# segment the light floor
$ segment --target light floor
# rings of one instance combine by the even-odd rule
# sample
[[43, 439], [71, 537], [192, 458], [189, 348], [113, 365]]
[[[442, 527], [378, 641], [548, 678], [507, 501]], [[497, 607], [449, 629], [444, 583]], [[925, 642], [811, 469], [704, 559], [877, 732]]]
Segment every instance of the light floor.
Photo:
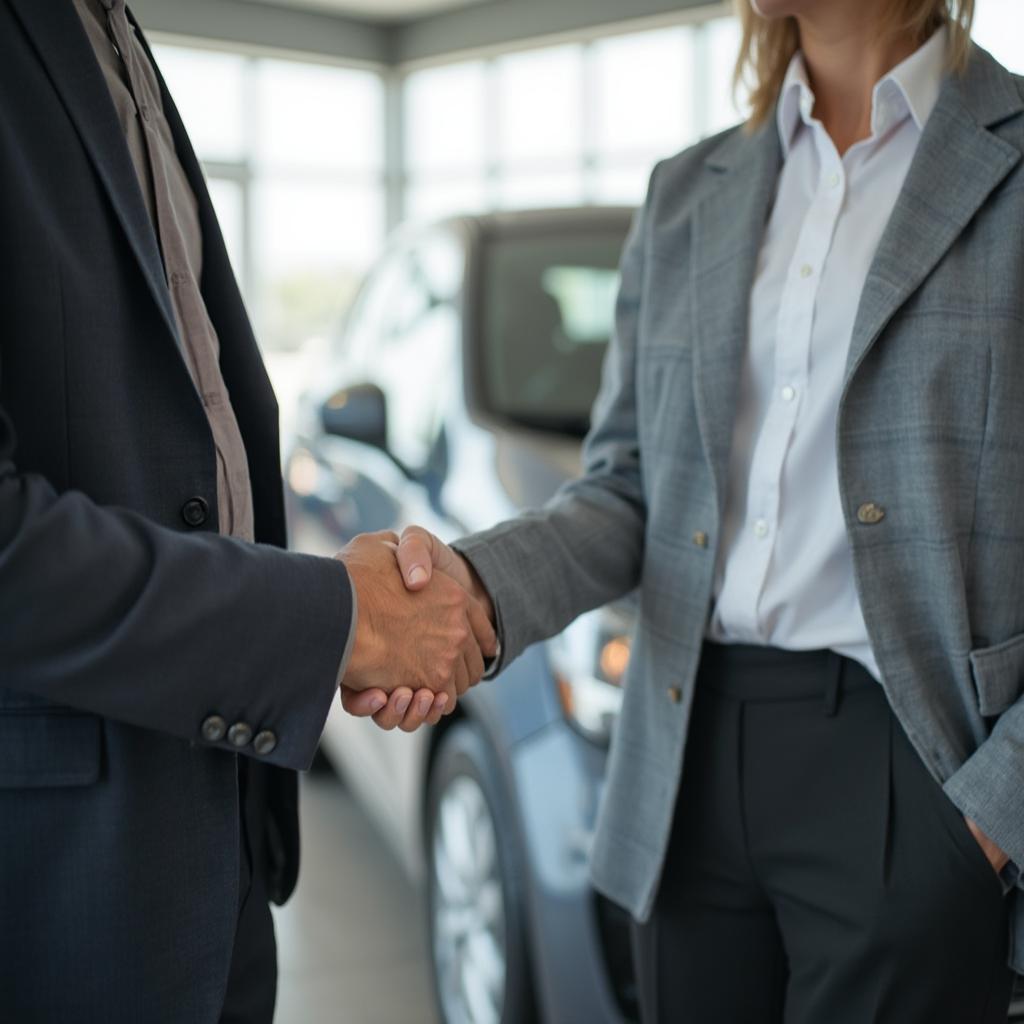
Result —
[[421, 900], [368, 820], [334, 775], [316, 774], [302, 778], [302, 865], [298, 889], [287, 907], [274, 911], [281, 966], [276, 1024], [439, 1024], [431, 991]]

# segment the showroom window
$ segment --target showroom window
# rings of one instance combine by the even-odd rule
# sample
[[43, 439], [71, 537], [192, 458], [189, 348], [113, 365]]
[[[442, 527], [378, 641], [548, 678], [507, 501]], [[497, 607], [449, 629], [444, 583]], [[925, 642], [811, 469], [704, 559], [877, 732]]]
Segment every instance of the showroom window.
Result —
[[384, 77], [377, 71], [164, 44], [153, 48], [205, 171], [232, 262], [265, 350], [293, 350], [312, 336], [329, 332], [349, 303], [359, 279], [378, 252], [385, 234]]
[[[741, 110], [733, 98], [732, 75], [739, 44], [738, 20], [712, 7], [706, 20], [457, 63], [413, 70], [404, 77], [405, 157], [405, 215], [414, 220], [461, 212], [589, 203], [638, 203], [642, 198], [651, 167], [657, 160], [740, 120]], [[1024, 74], [1024, 0], [978, 0], [974, 38], [1013, 71]]]
[[642, 197], [651, 166], [656, 160], [740, 119], [732, 99], [731, 76], [738, 40], [737, 24], [732, 17], [714, 17], [703, 22], [605, 37], [411, 71], [404, 78], [406, 216], [416, 220], [452, 212], [611, 202], [637, 203]]

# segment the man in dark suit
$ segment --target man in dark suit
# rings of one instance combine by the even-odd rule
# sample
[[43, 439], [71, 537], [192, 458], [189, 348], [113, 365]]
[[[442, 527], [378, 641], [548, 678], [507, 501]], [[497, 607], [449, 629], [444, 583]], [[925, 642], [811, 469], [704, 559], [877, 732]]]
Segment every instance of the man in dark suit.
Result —
[[494, 638], [480, 611], [453, 586], [435, 593], [445, 607], [405, 596], [387, 535], [360, 539], [334, 560], [286, 554], [276, 408], [194, 154], [140, 32], [120, 0], [0, 0], [0, 797], [0, 1019], [19, 1022], [264, 1022], [272, 1018], [275, 986], [274, 946], [268, 901], [283, 902], [296, 882], [298, 847], [295, 770], [309, 766], [338, 683], [366, 693], [391, 725], [435, 720], [480, 674]]

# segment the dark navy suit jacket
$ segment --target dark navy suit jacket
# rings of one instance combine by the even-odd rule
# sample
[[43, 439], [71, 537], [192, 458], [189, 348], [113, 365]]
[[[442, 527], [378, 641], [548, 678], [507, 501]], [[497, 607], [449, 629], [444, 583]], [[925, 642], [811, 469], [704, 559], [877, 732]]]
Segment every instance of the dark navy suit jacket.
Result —
[[286, 554], [276, 406], [198, 166], [169, 96], [163, 98], [182, 163], [198, 200], [204, 242], [202, 291], [221, 343], [221, 365], [248, 451], [258, 544], [245, 544], [217, 534], [215, 451], [204, 412], [181, 355], [157, 243], [107, 87], [71, 3], [0, 0], [0, 1021], [215, 1022], [223, 999], [237, 918], [239, 859], [238, 753], [226, 739], [207, 743], [200, 727], [212, 715], [275, 733], [277, 746], [261, 758], [250, 743], [241, 753], [268, 793], [265, 836], [268, 891], [281, 902], [295, 885], [298, 850], [295, 770], [309, 766], [331, 701], [352, 618], [350, 585], [342, 563]]

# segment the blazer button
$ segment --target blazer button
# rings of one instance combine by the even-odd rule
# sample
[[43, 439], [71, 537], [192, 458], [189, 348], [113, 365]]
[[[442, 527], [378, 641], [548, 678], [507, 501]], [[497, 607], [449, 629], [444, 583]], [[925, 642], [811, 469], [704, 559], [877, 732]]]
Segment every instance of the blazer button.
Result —
[[226, 734], [227, 730], [227, 723], [220, 715], [210, 715], [203, 722], [201, 726], [201, 734], [204, 740], [211, 743], [221, 742]]
[[708, 548], [709, 539], [707, 533], [703, 531], [698, 531], [693, 534], [693, 543], [700, 548]]
[[269, 730], [263, 730], [256, 734], [253, 744], [255, 752], [261, 756], [266, 756], [272, 753], [276, 747], [278, 742], [275, 734]]
[[885, 509], [873, 502], [869, 502], [862, 505], [858, 508], [857, 515], [858, 520], [861, 524], [868, 525], [874, 525], [881, 522], [886, 516]]
[[246, 746], [251, 742], [253, 735], [251, 727], [247, 724], [243, 722], [238, 722], [231, 726], [227, 734], [228, 740], [230, 744], [237, 748], [242, 748]]
[[185, 502], [181, 510], [181, 514], [184, 521], [189, 527], [196, 528], [200, 527], [207, 521], [209, 508], [207, 503], [202, 497], [194, 497]]
[[670, 687], [667, 691], [668, 699], [674, 704], [680, 704], [682, 700], [682, 690], [678, 687]]

